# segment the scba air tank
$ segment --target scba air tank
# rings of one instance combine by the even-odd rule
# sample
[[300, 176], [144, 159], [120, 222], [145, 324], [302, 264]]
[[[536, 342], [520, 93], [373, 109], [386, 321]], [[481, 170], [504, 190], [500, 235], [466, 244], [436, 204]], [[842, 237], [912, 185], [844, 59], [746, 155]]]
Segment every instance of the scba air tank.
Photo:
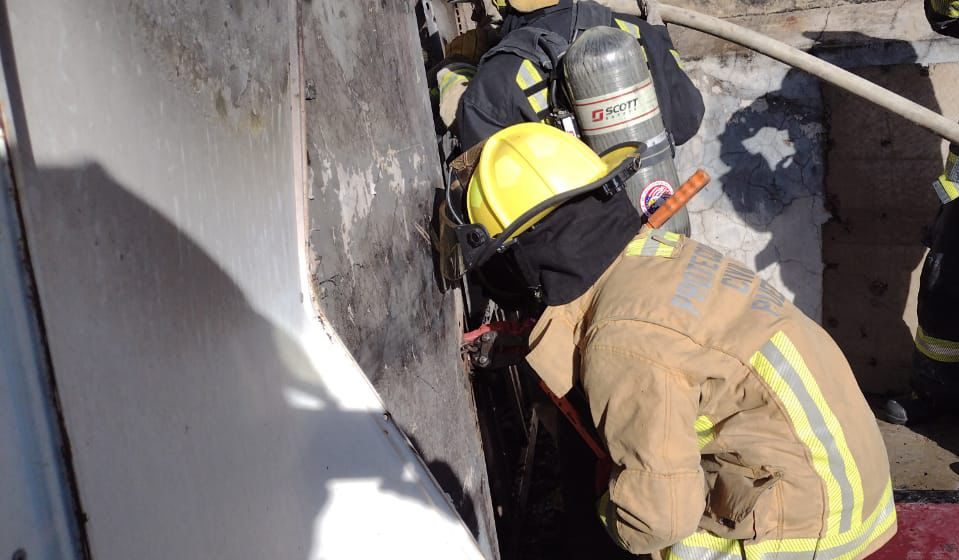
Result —
[[[646, 63], [646, 57], [638, 41], [629, 33], [610, 27], [595, 27], [584, 32], [569, 48], [563, 59], [564, 72], [569, 95], [583, 140], [599, 154], [626, 142], [644, 142], [648, 148], [643, 154], [641, 170], [627, 183], [627, 191], [631, 200], [643, 214], [649, 215], [680, 186], [669, 139], [664, 126], [655, 87]], [[664, 226], [669, 230], [689, 235], [690, 226], [688, 212], [684, 207]]]

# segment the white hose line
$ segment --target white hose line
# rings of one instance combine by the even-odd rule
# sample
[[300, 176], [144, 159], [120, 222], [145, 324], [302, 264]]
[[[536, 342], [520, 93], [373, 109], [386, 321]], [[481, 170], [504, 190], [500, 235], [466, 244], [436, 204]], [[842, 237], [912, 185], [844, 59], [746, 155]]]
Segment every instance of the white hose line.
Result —
[[955, 143], [959, 143], [959, 125], [935, 112], [843, 69], [769, 37], [730, 22], [674, 6], [659, 4], [659, 14], [665, 22], [684, 26], [735, 43], [807, 72], [891, 111]]

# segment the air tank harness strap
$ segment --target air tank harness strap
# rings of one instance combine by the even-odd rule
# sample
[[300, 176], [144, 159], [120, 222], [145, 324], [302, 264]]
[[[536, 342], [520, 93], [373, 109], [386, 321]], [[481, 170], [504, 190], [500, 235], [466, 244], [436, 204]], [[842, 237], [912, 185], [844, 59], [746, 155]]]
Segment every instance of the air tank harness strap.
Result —
[[480, 60], [480, 68], [488, 60], [499, 54], [509, 53], [524, 59], [515, 77], [516, 84], [523, 93], [539, 120], [545, 119], [549, 114], [549, 91], [552, 81], [552, 73], [557, 71], [560, 59], [568, 47], [568, 43], [564, 38], [552, 31], [531, 27], [524, 27], [511, 32], [495, 47], [486, 53]]
[[572, 5], [573, 14], [570, 31], [567, 36], [571, 38], [570, 43], [574, 42], [582, 32], [595, 27], [604, 26], [611, 26], [614, 19], [612, 9], [599, 3], [588, 0], [580, 0]]

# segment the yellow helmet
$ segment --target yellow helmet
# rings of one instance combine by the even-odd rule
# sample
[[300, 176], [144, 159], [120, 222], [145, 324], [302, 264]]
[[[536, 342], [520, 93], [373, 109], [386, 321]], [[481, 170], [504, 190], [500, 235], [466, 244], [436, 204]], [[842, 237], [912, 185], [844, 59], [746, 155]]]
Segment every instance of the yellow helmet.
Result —
[[557, 5], [560, 0], [492, 0], [495, 7], [501, 10], [508, 6], [519, 12], [528, 13], [540, 9]]
[[[540, 221], [557, 206], [573, 197], [593, 189], [602, 187], [622, 174], [617, 172], [631, 161], [638, 164], [637, 145], [627, 145], [600, 157], [585, 144], [573, 136], [554, 127], [538, 123], [523, 123], [506, 128], [490, 137], [483, 148], [478, 165], [470, 181], [467, 193], [467, 211], [470, 223], [484, 226], [490, 237], [495, 237], [510, 229], [504, 242], [514, 238]], [[533, 209], [539, 210], [532, 216], [523, 216]], [[559, 196], [575, 193], [571, 196]]]
[[[447, 180], [446, 199], [439, 214], [438, 234], [434, 240], [440, 259], [440, 268], [444, 278], [454, 281], [468, 271], [483, 264], [498, 252], [503, 252], [514, 238], [535, 225], [556, 208], [577, 197], [595, 192], [602, 197], [609, 198], [625, 188], [626, 181], [639, 170], [641, 143], [628, 143], [615, 147], [600, 157], [587, 146], [572, 135], [545, 124], [526, 123], [512, 126], [497, 132], [486, 141], [466, 151], [451, 163]], [[465, 220], [461, 212], [465, 208]]]

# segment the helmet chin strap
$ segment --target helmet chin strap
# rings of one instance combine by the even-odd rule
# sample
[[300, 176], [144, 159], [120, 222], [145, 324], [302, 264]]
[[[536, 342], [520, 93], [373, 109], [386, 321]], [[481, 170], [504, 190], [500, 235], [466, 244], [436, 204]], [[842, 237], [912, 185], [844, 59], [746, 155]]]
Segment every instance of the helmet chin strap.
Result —
[[[641, 164], [641, 153], [645, 146], [637, 143], [633, 154], [628, 156], [610, 173], [593, 183], [554, 196], [538, 204], [524, 213], [516, 219], [502, 232], [494, 237], [490, 237], [485, 227], [478, 224], [465, 224], [456, 228], [456, 234], [460, 243], [466, 270], [482, 265], [495, 254], [503, 251], [511, 245], [513, 235], [542, 212], [561, 205], [575, 198], [595, 191], [605, 198], [609, 198], [625, 188], [625, 184], [638, 170]], [[623, 144], [622, 148], [631, 144]]]

